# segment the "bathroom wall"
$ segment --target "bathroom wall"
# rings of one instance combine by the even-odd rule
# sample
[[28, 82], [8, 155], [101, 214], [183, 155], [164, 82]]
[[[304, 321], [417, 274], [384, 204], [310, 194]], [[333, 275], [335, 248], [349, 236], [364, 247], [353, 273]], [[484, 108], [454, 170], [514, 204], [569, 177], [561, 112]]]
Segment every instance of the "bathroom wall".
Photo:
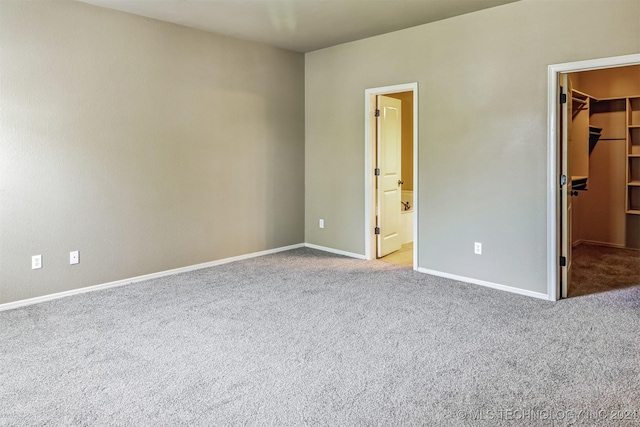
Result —
[[401, 122], [402, 140], [402, 179], [404, 183], [401, 189], [413, 191], [413, 164], [414, 160], [413, 145], [413, 91], [387, 95], [387, 96], [401, 100], [402, 116]]

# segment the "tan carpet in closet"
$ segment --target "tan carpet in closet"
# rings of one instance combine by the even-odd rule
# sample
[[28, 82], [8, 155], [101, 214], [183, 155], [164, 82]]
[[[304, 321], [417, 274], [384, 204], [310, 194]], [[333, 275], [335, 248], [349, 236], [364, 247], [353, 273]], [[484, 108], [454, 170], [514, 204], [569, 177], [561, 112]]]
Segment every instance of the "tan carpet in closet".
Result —
[[640, 284], [640, 250], [616, 248], [589, 244], [581, 244], [573, 249], [572, 273], [569, 290], [569, 297], [581, 296], [634, 286]]

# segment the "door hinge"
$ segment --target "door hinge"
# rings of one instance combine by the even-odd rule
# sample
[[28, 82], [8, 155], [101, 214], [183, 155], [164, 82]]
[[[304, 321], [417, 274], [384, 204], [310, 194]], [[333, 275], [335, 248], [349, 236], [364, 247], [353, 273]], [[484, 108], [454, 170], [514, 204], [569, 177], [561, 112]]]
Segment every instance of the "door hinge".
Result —
[[561, 175], [560, 176], [560, 185], [561, 187], [566, 185], [567, 183], [567, 176], [563, 174]]
[[561, 92], [560, 95], [560, 104], [564, 104], [567, 103], [567, 94]]
[[375, 176], [380, 176], [380, 172], [381, 173], [379, 168], [375, 168], [374, 172]]
[[559, 259], [560, 265], [561, 267], [565, 267], [566, 265], [566, 257], [562, 256], [560, 256], [560, 261]]
[[380, 235], [380, 227], [375, 227], [374, 231], [376, 235]]
[[380, 111], [381, 110], [377, 109], [375, 111], [375, 117], [380, 117]]

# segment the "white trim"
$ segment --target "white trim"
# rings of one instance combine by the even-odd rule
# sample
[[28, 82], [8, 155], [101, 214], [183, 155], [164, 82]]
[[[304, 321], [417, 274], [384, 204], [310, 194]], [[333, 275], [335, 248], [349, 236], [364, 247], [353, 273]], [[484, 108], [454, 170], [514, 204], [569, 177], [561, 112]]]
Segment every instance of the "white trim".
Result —
[[184, 267], [144, 275], [97, 285], [36, 297], [3, 304], [0, 304], [0, 311], [4, 311], [26, 306], [45, 302], [78, 294], [111, 288], [140, 282], [148, 280], [192, 271], [257, 257], [304, 247], [303, 243], [293, 245], [242, 255]]
[[573, 243], [572, 247], [576, 247], [582, 245], [589, 245], [605, 247], [619, 249], [631, 250], [636, 251], [640, 251], [640, 248], [635, 248], [624, 246], [626, 245], [612, 243], [581, 239]]
[[549, 298], [547, 294], [536, 292], [490, 282], [456, 275], [437, 271], [423, 268], [417, 268], [418, 272], [463, 282], [482, 286], [512, 293], [536, 298], [546, 300], [554, 300]]
[[559, 174], [557, 162], [558, 158], [557, 130], [558, 112], [558, 77], [560, 73], [575, 72], [640, 64], [640, 54], [632, 54], [623, 56], [604, 58], [560, 64], [548, 65], [548, 118], [547, 125], [548, 129], [547, 156], [547, 285], [548, 300], [558, 300], [560, 296], [560, 290], [558, 272], [558, 247], [561, 238], [558, 234], [558, 218], [559, 212], [557, 204], [558, 198], [558, 180]]
[[364, 255], [345, 251], [337, 249], [321, 246], [309, 243], [305, 243], [304, 246], [309, 248], [318, 250], [331, 253], [345, 256], [358, 259], [364, 260], [366, 259]]
[[413, 91], [413, 150], [414, 156], [413, 161], [414, 165], [413, 176], [413, 215], [414, 219], [413, 240], [413, 269], [418, 270], [418, 252], [419, 248], [418, 239], [418, 229], [419, 225], [418, 218], [418, 181], [418, 146], [418, 82], [366, 89], [365, 94], [365, 213], [365, 254], [362, 259], [371, 260], [375, 258], [375, 239], [373, 229], [372, 220], [375, 216], [375, 198], [373, 194], [373, 156], [371, 128], [371, 111], [373, 111], [371, 102], [372, 96]]
[[548, 172], [547, 183], [547, 290], [548, 298], [556, 300], [560, 298], [560, 288], [558, 285], [558, 249], [556, 245], [558, 244], [558, 220], [557, 216], [558, 212], [557, 202], [558, 168], [556, 163], [558, 156], [557, 122], [558, 118], [557, 104], [558, 96], [558, 72], [550, 65], [548, 71], [548, 119], [547, 168]]
[[413, 269], [417, 271], [418, 265], [418, 252], [419, 248], [418, 241], [418, 228], [419, 224], [418, 217], [418, 205], [419, 183], [418, 177], [419, 163], [418, 124], [419, 119], [418, 108], [418, 87], [416, 82], [413, 91], [413, 144], [413, 202], [412, 206], [414, 211], [413, 216], [413, 240], [414, 244], [413, 259]]

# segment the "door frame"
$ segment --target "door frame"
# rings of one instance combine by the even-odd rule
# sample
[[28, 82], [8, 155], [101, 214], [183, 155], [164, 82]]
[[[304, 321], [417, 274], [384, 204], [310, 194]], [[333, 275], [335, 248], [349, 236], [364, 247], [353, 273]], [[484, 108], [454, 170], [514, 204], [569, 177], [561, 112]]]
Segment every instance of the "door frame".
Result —
[[559, 180], [561, 168], [558, 162], [560, 155], [559, 135], [562, 131], [562, 123], [559, 123], [559, 89], [560, 74], [635, 65], [640, 65], [640, 54], [631, 54], [631, 55], [603, 58], [550, 65], [548, 67], [548, 86], [547, 149], [547, 279], [547, 291], [549, 300], [558, 301], [561, 297], [559, 258], [559, 252], [562, 236], [559, 232], [560, 221], [562, 212], [559, 203]]
[[413, 92], [413, 225], [413, 269], [418, 270], [418, 230], [419, 226], [418, 219], [418, 120], [418, 82], [366, 89], [365, 94], [365, 201], [365, 259], [370, 260], [375, 259], [376, 253], [376, 239], [374, 229], [376, 202], [374, 171], [376, 162], [375, 158], [376, 150], [376, 121], [372, 119], [375, 113], [377, 95], [386, 95], [401, 92]]

